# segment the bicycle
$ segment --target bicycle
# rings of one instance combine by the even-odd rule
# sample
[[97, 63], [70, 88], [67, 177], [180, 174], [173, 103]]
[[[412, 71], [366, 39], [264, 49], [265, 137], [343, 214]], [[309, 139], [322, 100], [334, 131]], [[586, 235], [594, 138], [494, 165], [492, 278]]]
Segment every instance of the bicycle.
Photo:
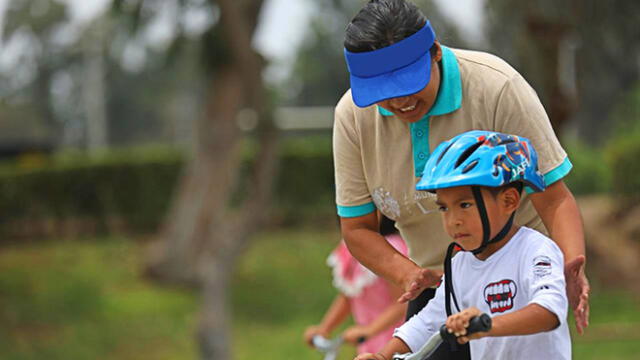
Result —
[[[432, 335], [422, 347], [417, 352], [413, 353], [395, 354], [392, 359], [395, 360], [428, 360], [438, 348], [442, 342], [454, 343], [458, 340], [455, 335], [448, 332], [445, 325], [442, 325], [439, 331]], [[484, 313], [471, 319], [468, 327], [467, 328], [467, 335], [479, 332], [485, 332], [490, 330], [492, 325], [492, 321], [490, 316]]]

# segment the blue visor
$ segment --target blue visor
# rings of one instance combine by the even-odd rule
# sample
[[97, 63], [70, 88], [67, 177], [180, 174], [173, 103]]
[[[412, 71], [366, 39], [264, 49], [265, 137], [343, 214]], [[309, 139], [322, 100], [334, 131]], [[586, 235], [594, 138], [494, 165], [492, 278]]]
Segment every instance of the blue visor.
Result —
[[381, 101], [396, 97], [407, 96], [418, 92], [425, 88], [430, 79], [431, 67], [431, 57], [429, 51], [435, 40], [435, 34], [428, 20], [422, 29], [401, 41], [386, 47], [372, 51], [355, 53], [344, 50], [345, 57], [350, 75], [352, 96], [355, 104], [360, 107], [366, 107]]

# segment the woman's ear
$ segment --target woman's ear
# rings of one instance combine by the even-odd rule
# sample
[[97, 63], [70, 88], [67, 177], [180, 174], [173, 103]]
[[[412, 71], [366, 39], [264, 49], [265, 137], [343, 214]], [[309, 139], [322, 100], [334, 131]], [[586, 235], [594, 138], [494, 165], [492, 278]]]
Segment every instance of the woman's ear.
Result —
[[506, 211], [504, 212], [510, 213], [516, 211], [519, 207], [521, 198], [521, 194], [517, 189], [512, 187], [508, 187], [502, 191], [499, 195], [499, 203], [501, 207]]
[[435, 56], [432, 57], [432, 61], [439, 62], [442, 58], [442, 49], [440, 43], [436, 40], [433, 45], [436, 49], [436, 53]]

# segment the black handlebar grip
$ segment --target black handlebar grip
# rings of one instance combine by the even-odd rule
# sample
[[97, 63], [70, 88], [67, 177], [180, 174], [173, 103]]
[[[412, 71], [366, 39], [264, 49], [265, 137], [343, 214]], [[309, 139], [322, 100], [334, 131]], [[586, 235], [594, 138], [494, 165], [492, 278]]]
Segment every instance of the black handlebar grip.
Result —
[[[471, 319], [467, 328], [466, 336], [478, 332], [485, 332], [490, 330], [492, 326], [492, 320], [490, 316], [484, 313]], [[443, 340], [454, 346], [457, 342], [457, 338], [453, 333], [449, 333], [445, 325], [442, 325], [440, 329], [440, 334]]]

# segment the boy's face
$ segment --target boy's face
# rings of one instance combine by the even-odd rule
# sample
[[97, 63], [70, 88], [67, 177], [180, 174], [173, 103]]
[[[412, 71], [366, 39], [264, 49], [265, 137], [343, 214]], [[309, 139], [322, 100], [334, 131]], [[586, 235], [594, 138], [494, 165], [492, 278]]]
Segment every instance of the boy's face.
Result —
[[[463, 186], [436, 190], [438, 206], [442, 216], [443, 224], [448, 235], [466, 250], [474, 250], [482, 244], [483, 234], [483, 229], [478, 207], [470, 186]], [[494, 196], [486, 188], [480, 188], [483, 197], [491, 230], [491, 239], [503, 228], [512, 212], [516, 210], [519, 203], [519, 195], [515, 189], [508, 189]]]

